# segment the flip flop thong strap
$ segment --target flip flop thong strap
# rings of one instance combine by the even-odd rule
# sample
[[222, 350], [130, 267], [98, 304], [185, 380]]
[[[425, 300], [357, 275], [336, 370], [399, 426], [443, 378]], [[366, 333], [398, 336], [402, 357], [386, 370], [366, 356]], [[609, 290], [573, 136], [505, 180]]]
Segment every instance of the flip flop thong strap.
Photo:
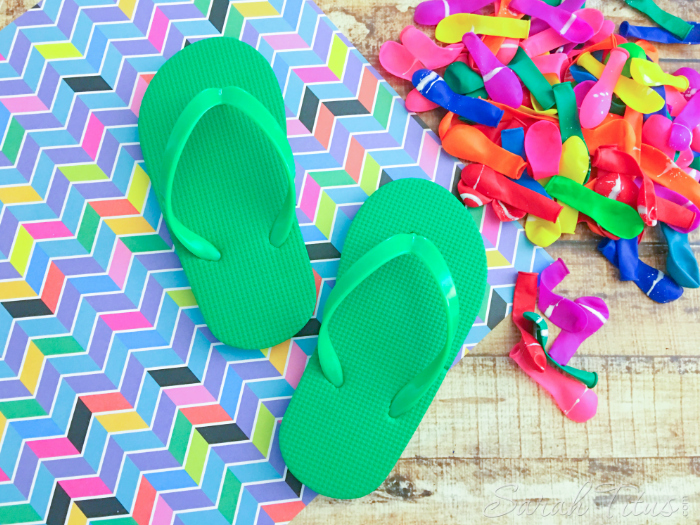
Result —
[[167, 143], [161, 167], [165, 183], [164, 200], [164, 214], [171, 232], [191, 253], [202, 259], [216, 261], [221, 258], [221, 252], [210, 242], [183, 225], [173, 213], [172, 204], [173, 184], [178, 162], [188, 140], [199, 121], [210, 109], [222, 105], [233, 107], [241, 111], [264, 132], [285, 164], [288, 180], [288, 187], [284, 204], [271, 229], [270, 242], [276, 247], [282, 246], [290, 232], [295, 214], [295, 188], [294, 184], [295, 168], [292, 152], [284, 131], [265, 106], [254, 96], [241, 88], [232, 86], [223, 88], [209, 88], [202, 91], [189, 102], [176, 121]]
[[425, 264], [440, 289], [447, 318], [447, 335], [444, 347], [431, 363], [403, 387], [393, 399], [390, 408], [390, 416], [396, 418], [412, 409], [434, 383], [443, 369], [452, 365], [448, 361], [459, 320], [459, 303], [455, 285], [448, 266], [438, 248], [427, 238], [414, 233], [394, 235], [377, 245], [355, 262], [337, 282], [325, 305], [318, 343], [319, 360], [324, 375], [335, 387], [341, 387], [344, 381], [342, 366], [329, 337], [328, 328], [331, 319], [338, 306], [352, 291], [372, 274], [384, 265], [402, 255], [414, 254]]

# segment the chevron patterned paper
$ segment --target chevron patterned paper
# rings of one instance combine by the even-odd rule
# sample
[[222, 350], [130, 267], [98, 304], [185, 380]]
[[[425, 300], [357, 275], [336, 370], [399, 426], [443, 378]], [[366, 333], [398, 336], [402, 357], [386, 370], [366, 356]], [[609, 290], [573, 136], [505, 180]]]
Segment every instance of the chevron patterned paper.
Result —
[[[460, 166], [443, 151], [435, 134], [407, 112], [401, 99], [310, 0], [235, 1], [107, 0], [47, 0], [0, 31], [0, 303], [0, 524], [16, 523], [133, 525], [264, 524], [288, 522], [316, 496], [286, 470], [277, 442], [280, 421], [316, 342], [320, 322], [313, 318], [296, 338], [276, 347], [254, 352], [223, 346], [208, 331], [177, 258], [144, 167], [137, 130], [140, 101], [154, 73], [174, 52], [199, 39], [223, 35], [238, 37], [258, 49], [273, 65], [286, 99], [287, 125], [297, 167], [298, 215], [316, 277], [320, 312], [332, 286], [346, 234], [357, 209], [379, 186], [401, 177], [422, 177], [452, 189]], [[488, 208], [473, 212], [488, 251], [490, 286], [465, 348], [473, 346], [507, 315], [517, 270], [539, 270], [551, 260], [544, 251], [531, 246], [518, 223], [501, 224]]]

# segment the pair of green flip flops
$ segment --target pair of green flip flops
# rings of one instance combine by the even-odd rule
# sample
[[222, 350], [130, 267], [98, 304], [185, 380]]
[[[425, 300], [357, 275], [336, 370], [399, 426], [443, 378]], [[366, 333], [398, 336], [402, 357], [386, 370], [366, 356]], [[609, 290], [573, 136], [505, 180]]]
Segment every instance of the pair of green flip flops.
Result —
[[[416, 429], [462, 345], [480, 307], [486, 282], [486, 258], [482, 240], [471, 216], [451, 193], [430, 181], [405, 178], [382, 187], [367, 200], [355, 217], [344, 245], [337, 279], [323, 311], [317, 351], [311, 358], [284, 417], [279, 438], [281, 452], [292, 474], [314, 491], [335, 498], [361, 498], [379, 486], [392, 469]], [[141, 104], [139, 128], [144, 158], [176, 250], [208, 326], [224, 344], [257, 350], [278, 344], [295, 335], [312, 316], [316, 301], [315, 281], [295, 213], [294, 160], [287, 140], [284, 103], [275, 74], [263, 56], [245, 43], [225, 37], [208, 39], [189, 46], [172, 57], [153, 78]]]

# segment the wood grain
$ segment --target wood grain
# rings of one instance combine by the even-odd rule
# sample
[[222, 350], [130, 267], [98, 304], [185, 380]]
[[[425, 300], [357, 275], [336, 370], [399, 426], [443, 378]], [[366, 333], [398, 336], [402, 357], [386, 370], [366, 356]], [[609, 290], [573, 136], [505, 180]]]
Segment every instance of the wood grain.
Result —
[[[576, 235], [567, 236], [548, 249], [554, 258], [563, 257], [572, 273], [557, 291], [567, 296], [598, 295], [606, 300], [612, 313], [608, 325], [583, 345], [571, 364], [599, 373], [599, 412], [593, 420], [583, 425], [566, 420], [547, 395], [526, 377], [506, 355], [519, 336], [510, 322], [503, 322], [448, 375], [435, 400], [392, 474], [378, 491], [360, 500], [342, 501], [319, 497], [293, 521], [295, 525], [389, 523], [396, 524], [561, 523], [699, 523], [700, 519], [700, 361], [698, 353], [700, 310], [700, 291], [689, 290], [675, 304], [655, 305], [631, 283], [619, 283], [616, 271], [595, 251], [596, 238], [580, 226]], [[413, 9], [420, 0], [317, 0], [318, 4], [403, 97], [408, 93], [410, 84], [390, 76], [377, 61], [381, 43], [397, 38], [402, 28], [412, 23]], [[680, 45], [661, 46], [662, 66], [669, 72], [683, 66], [700, 67], [700, 48]], [[648, 20], [619, 0], [590, 0], [586, 6], [599, 9], [617, 23], [625, 20], [648, 26]], [[640, 248], [641, 259], [663, 270], [666, 248], [656, 232], [646, 237]], [[700, 2], [693, 0], [656, 0], [661, 7], [688, 20], [700, 20]], [[34, 0], [0, 0], [0, 28], [34, 5]], [[421, 117], [435, 129], [443, 113], [437, 110]], [[700, 252], [700, 232], [690, 238], [697, 257]]]

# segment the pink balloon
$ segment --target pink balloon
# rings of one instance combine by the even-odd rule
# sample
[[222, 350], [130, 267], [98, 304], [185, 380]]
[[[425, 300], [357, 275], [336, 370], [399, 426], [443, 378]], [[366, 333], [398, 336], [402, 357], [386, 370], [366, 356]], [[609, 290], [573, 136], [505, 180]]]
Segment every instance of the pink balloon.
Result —
[[577, 84], [574, 88], [574, 92], [576, 97], [577, 107], [580, 110], [584, 99], [591, 89], [595, 86], [596, 82], [592, 80], [587, 80]]
[[509, 6], [510, 9], [535, 17], [542, 19], [549, 24], [551, 28], [555, 30], [569, 41], [575, 43], [584, 43], [592, 38], [596, 32], [588, 23], [578, 17], [577, 15], [560, 8], [551, 6], [540, 0], [512, 0]]
[[669, 110], [672, 117], [677, 117], [685, 107], [688, 103], [688, 101], [685, 97], [685, 95], [681, 93], [676, 89], [671, 87], [666, 87], [666, 99]]
[[421, 69], [425, 69], [424, 65], [408, 51], [405, 46], [394, 41], [387, 41], [380, 47], [379, 58], [380, 64], [391, 74], [400, 78], [411, 81], [414, 73]]
[[412, 89], [408, 94], [406, 98], [405, 105], [408, 111], [417, 113], [429, 111], [437, 108], [439, 105], [430, 101], [422, 95], [415, 89]]
[[668, 139], [670, 135], [672, 123], [669, 119], [660, 115], [656, 114], [650, 116], [644, 124], [642, 130], [642, 138], [643, 142], [659, 149], [672, 159], [676, 152], [668, 144]]
[[463, 42], [477, 65], [483, 77], [485, 88], [490, 97], [495, 101], [514, 108], [521, 107], [523, 99], [523, 91], [520, 81], [513, 71], [500, 62], [475, 33], [471, 32], [463, 35]]
[[461, 43], [452, 44], [444, 47], [438, 45], [427, 35], [413, 26], [407, 26], [402, 31], [400, 35], [400, 39], [404, 46], [410, 53], [414, 57], [423, 63], [427, 69], [435, 70], [453, 63], [464, 49], [464, 45]]
[[592, 45], [601, 42], [606, 39], [612, 35], [616, 28], [615, 23], [611, 20], [604, 20], [602, 25], [600, 29], [588, 43]]
[[585, 422], [589, 420], [596, 414], [598, 405], [598, 398], [595, 392], [573, 378], [558, 371], [553, 366], [547, 366], [543, 372], [533, 367], [520, 342], [510, 351], [510, 356], [528, 376], [541, 386], [550, 394], [561, 411], [570, 419], [576, 422]]
[[561, 135], [558, 127], [551, 122], [542, 120], [532, 125], [527, 132], [525, 139], [525, 152], [532, 171], [532, 176], [537, 180], [546, 177], [550, 177], [558, 174], [562, 150]]
[[671, 134], [669, 140], [669, 146], [676, 151], [681, 151], [689, 147], [692, 141], [692, 130], [700, 124], [700, 93], [696, 93], [690, 100], [680, 113], [675, 119], [671, 130]]
[[504, 64], [509, 64], [514, 57], [518, 49], [519, 45], [519, 39], [506, 38], [501, 46], [499, 50], [496, 54], [496, 58]]
[[542, 74], [546, 74], [551, 73], [555, 74], [562, 80], [564, 73], [570, 62], [569, 57], [563, 53], [554, 53], [556, 54], [543, 55], [531, 58]]
[[[522, 41], [521, 46], [530, 57], [542, 55], [550, 51], [572, 43], [567, 37], [562, 35], [556, 30], [552, 28], [543, 31]], [[604, 16], [600, 11], [591, 8], [587, 8], [578, 11], [574, 14], [580, 19], [589, 24], [596, 34], [600, 31], [604, 22]]]
[[609, 59], [600, 78], [593, 88], [587, 94], [582, 103], [580, 111], [580, 119], [582, 127], [587, 129], [591, 129], [596, 127], [602, 123], [609, 112], [611, 107], [613, 91], [621, 74], [625, 64], [629, 56], [629, 52], [623, 48], [617, 47], [610, 52]]

